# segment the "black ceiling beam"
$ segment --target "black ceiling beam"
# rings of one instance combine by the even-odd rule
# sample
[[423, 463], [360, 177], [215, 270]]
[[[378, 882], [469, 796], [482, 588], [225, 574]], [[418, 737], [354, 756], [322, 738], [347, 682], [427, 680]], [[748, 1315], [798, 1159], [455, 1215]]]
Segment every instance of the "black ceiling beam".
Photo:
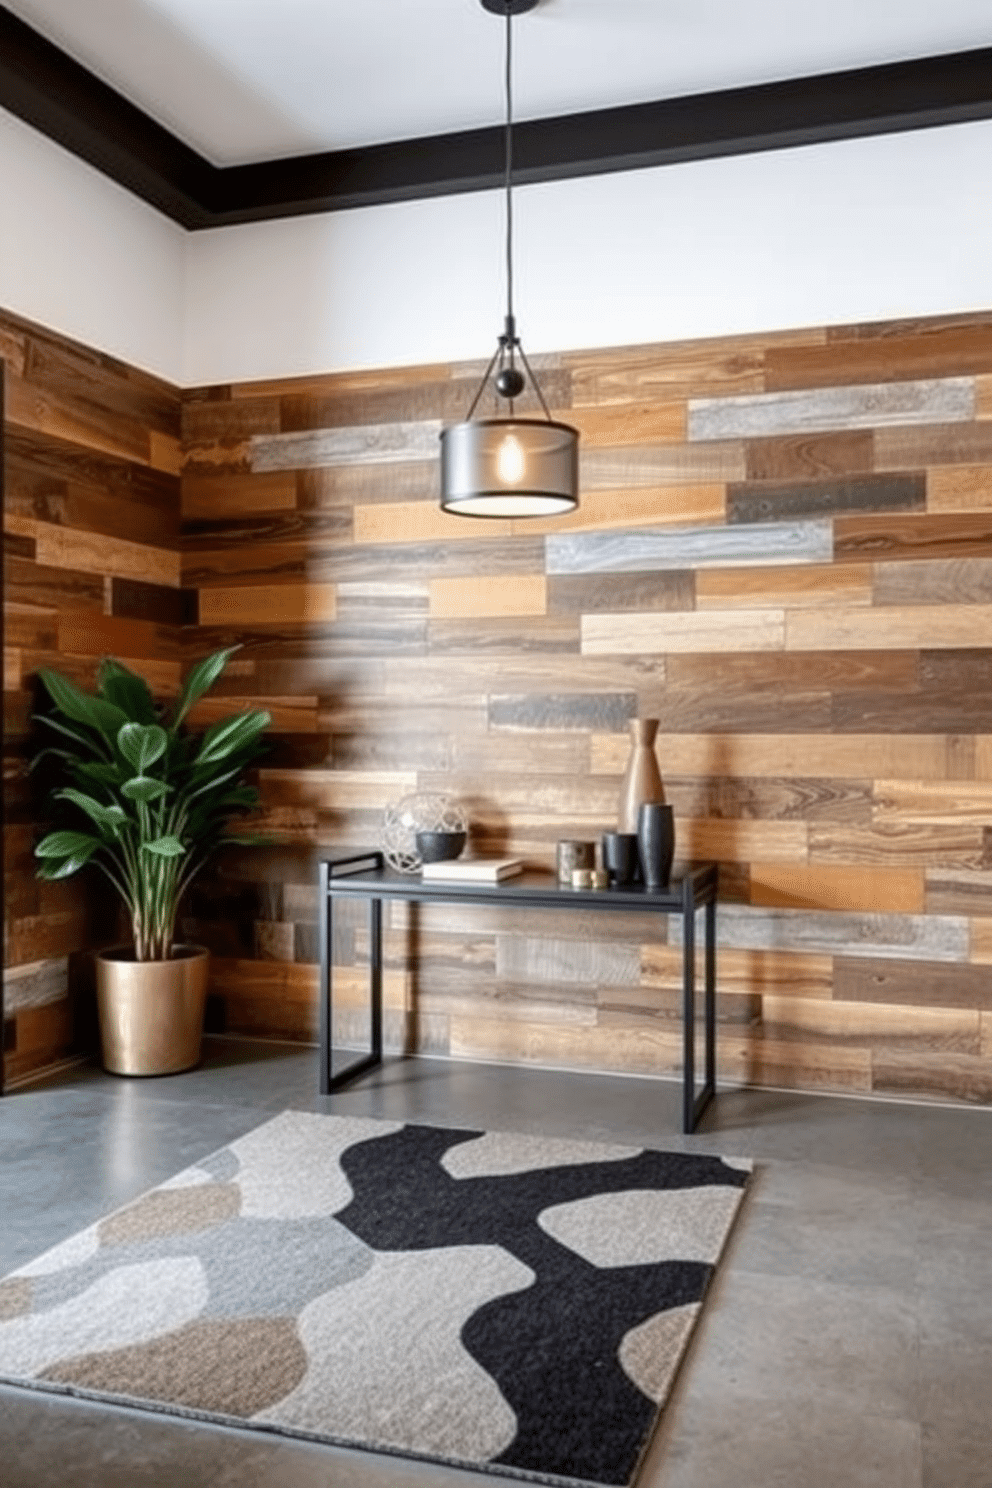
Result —
[[[198, 229], [494, 188], [502, 184], [504, 132], [501, 126], [226, 168], [214, 166], [0, 5], [0, 104], [188, 228]], [[952, 124], [992, 117], [992, 47], [680, 98], [517, 123], [514, 130], [515, 182], [539, 182]]]

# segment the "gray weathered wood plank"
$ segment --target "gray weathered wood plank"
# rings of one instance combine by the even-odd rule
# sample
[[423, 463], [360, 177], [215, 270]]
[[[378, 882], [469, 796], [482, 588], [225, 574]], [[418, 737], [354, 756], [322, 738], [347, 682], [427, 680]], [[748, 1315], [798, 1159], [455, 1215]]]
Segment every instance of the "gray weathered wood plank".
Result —
[[547, 570], [549, 574], [632, 572], [661, 569], [828, 562], [832, 555], [832, 528], [829, 519], [808, 521], [699, 528], [678, 531], [651, 529], [622, 532], [565, 533], [546, 538]]
[[806, 391], [689, 400], [687, 433], [690, 441], [726, 440], [812, 431], [886, 427], [971, 421], [975, 416], [975, 385], [971, 377], [832, 387]]
[[[802, 911], [751, 908], [746, 906], [721, 906], [718, 916], [718, 945], [730, 948], [753, 950], [785, 950], [838, 956], [853, 956], [941, 962], [967, 962], [969, 955], [969, 921], [966, 917]], [[670, 943], [681, 944], [681, 920], [673, 915], [670, 927]]]
[[640, 981], [640, 950], [637, 944], [604, 943], [586, 940], [536, 938], [501, 933], [496, 940], [496, 970], [498, 978], [503, 979], [585, 985], [631, 986]]

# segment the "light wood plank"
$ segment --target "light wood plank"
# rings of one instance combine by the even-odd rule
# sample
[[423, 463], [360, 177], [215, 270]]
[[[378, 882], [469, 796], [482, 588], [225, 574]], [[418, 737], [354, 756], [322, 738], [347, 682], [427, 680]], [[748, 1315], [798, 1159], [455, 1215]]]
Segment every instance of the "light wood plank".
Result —
[[696, 577], [696, 601], [698, 609], [720, 608], [809, 607], [851, 607], [872, 604], [872, 582], [870, 569], [864, 564], [812, 565], [794, 568], [778, 567], [747, 569], [700, 569]]
[[976, 779], [992, 781], [992, 735], [975, 735], [974, 742], [974, 775]]
[[528, 983], [556, 982], [581, 986], [635, 986], [640, 976], [640, 952], [637, 946], [583, 939], [539, 938], [510, 934], [499, 934], [496, 939], [496, 974], [498, 978]]
[[[354, 535], [356, 543], [375, 544], [420, 543], [441, 540], [465, 541], [479, 539], [479, 523], [445, 512], [433, 501], [418, 501], [366, 506], [361, 505], [354, 507]], [[513, 530], [508, 519], [493, 519], [486, 522], [486, 535], [494, 537]]]
[[781, 608], [748, 610], [747, 623], [744, 627], [736, 611], [665, 612], [608, 614], [598, 613], [581, 616], [581, 651], [583, 655], [613, 655], [720, 652], [730, 649], [743, 652], [782, 650], [784, 644], [785, 616]]
[[899, 1005], [802, 999], [767, 995], [763, 1000], [763, 1022], [769, 1034], [778, 1041], [786, 1038], [807, 1044], [832, 1043], [862, 1047], [914, 1048], [920, 1051], [950, 1051], [975, 1054], [979, 1051], [980, 1015], [977, 1010], [965, 1009], [908, 1007]]
[[493, 577], [441, 578], [431, 580], [429, 586], [429, 613], [434, 618], [464, 618], [506, 616], [544, 616], [547, 610], [547, 579], [542, 575], [509, 575]]
[[976, 378], [976, 418], [984, 420], [992, 419], [992, 375], [981, 375]]
[[983, 965], [992, 965], [992, 917], [973, 919], [971, 923], [971, 937], [970, 958], [973, 963]]
[[827, 1046], [807, 1046], [791, 1040], [784, 1041], [770, 1038], [759, 1029], [751, 1033], [722, 1032], [718, 1049], [718, 1073], [723, 1083], [805, 1090], [828, 1090], [867, 1093], [871, 1090], [871, 1053], [867, 1049]]
[[578, 429], [583, 448], [594, 448], [613, 445], [628, 446], [653, 443], [684, 443], [686, 438], [687, 405], [684, 400], [668, 402], [648, 400], [638, 402], [569, 408], [553, 412], [553, 417]]
[[548, 574], [612, 573], [667, 569], [828, 562], [832, 556], [832, 531], [830, 521], [816, 521], [699, 528], [683, 531], [636, 530], [628, 533], [563, 534], [546, 538]]
[[726, 514], [726, 484], [709, 483], [592, 490], [583, 485], [579, 507], [567, 516], [540, 520], [514, 521], [513, 531], [530, 535], [555, 534], [572, 531], [600, 531], [646, 526], [668, 525], [675, 526], [722, 523]]
[[153, 429], [149, 433], [149, 466], [153, 469], [178, 477], [182, 468], [182, 451], [178, 438]]
[[5, 692], [15, 692], [21, 689], [22, 682], [22, 651], [16, 647], [4, 647], [3, 656], [3, 688]]
[[985, 855], [982, 826], [967, 821], [953, 825], [915, 824], [898, 821], [879, 821], [868, 826], [817, 823], [810, 826], [810, 861], [816, 863], [877, 864], [892, 868], [915, 866], [925, 869], [936, 867], [970, 870], [982, 868]]
[[804, 822], [775, 822], [750, 819], [702, 818], [677, 818], [675, 823], [677, 855], [680, 859], [748, 863], [754, 860], [795, 864], [805, 863], [808, 855], [808, 825]]
[[311, 806], [327, 810], [369, 807], [380, 810], [389, 802], [417, 788], [416, 772], [358, 771], [260, 769], [259, 779], [265, 800], [272, 805]]
[[673, 1074], [681, 1069], [681, 1034], [654, 1026], [646, 1021], [644, 1027], [575, 1027], [559, 1022], [548, 1024], [521, 1021], [506, 1022], [497, 1018], [452, 1018], [450, 1032], [452, 1057], [529, 1064], [545, 1067], [609, 1072], [614, 1071], [647, 1074]]
[[[806, 911], [723, 905], [718, 916], [718, 946], [744, 950], [785, 950], [835, 956], [855, 955], [927, 961], [962, 962], [969, 958], [969, 920], [955, 916], [926, 916]], [[673, 917], [669, 937], [672, 944], [681, 944], [681, 922]]]
[[789, 610], [785, 616], [785, 649], [791, 651], [846, 650], [900, 648], [952, 649], [983, 646], [992, 634], [992, 604], [991, 605], [889, 606], [873, 609]]
[[[821, 735], [793, 734], [661, 734], [656, 741], [656, 750], [664, 775], [778, 778], [817, 778], [863, 779], [875, 774], [887, 779], [951, 778], [955, 757], [954, 736], [938, 735], [853, 734]], [[595, 733], [591, 739], [591, 773], [622, 773], [629, 749], [628, 741], [609, 733]]]
[[755, 905], [826, 910], [908, 913], [923, 913], [925, 906], [925, 872], [923, 868], [906, 869], [871, 867], [816, 865], [783, 867], [758, 861], [750, 864], [750, 902]]
[[901, 781], [880, 779], [875, 782], [873, 797], [873, 817], [875, 821], [923, 825], [950, 824], [972, 821], [984, 825], [992, 824], [992, 782], [972, 781]]
[[333, 621], [337, 614], [337, 589], [333, 583], [274, 584], [231, 587], [203, 587], [199, 593], [199, 613], [201, 625], [260, 625]]
[[690, 400], [688, 417], [689, 441], [760, 437], [836, 429], [872, 428], [971, 421], [975, 415], [975, 385], [972, 377], [952, 378], [820, 388], [812, 391], [780, 392], [738, 397]]
[[983, 511], [992, 509], [992, 466], [987, 465], [935, 467], [927, 472], [927, 510], [936, 513]]
[[705, 444], [663, 444], [608, 447], [583, 451], [581, 458], [581, 484], [584, 491], [673, 485], [678, 486], [734, 482], [745, 479], [746, 468], [745, 447], [742, 441], [715, 441]]
[[440, 419], [326, 429], [275, 435], [254, 435], [250, 442], [252, 470], [258, 472], [294, 470], [361, 463], [382, 464], [398, 462], [437, 460], [439, 456], [439, 441], [442, 425]]

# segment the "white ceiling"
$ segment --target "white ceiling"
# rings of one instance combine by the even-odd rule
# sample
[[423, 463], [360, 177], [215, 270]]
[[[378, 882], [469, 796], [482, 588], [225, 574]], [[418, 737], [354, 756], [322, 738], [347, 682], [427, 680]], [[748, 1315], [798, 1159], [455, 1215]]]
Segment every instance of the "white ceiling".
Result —
[[[503, 23], [474, 0], [1, 0], [10, 9], [218, 166], [427, 135], [497, 123], [502, 119]], [[631, 103], [992, 45], [992, 0], [739, 0], [541, 0], [538, 9], [514, 20], [514, 86], [517, 117], [538, 117]]]

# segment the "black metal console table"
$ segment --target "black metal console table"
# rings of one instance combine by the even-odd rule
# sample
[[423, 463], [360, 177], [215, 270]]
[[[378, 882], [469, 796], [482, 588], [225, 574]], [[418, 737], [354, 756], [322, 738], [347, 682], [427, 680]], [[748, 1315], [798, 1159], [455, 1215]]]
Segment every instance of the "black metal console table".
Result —
[[[393, 898], [418, 903], [449, 903], [577, 911], [656, 911], [666, 916], [681, 915], [683, 940], [683, 1130], [690, 1134], [715, 1091], [715, 916], [718, 871], [715, 864], [691, 866], [662, 891], [635, 885], [583, 890], [559, 885], [552, 875], [528, 873], [496, 883], [425, 880], [418, 876], [404, 875], [385, 867], [382, 852], [353, 850], [339, 855], [332, 850], [320, 855], [320, 1093], [328, 1094], [382, 1061], [382, 901]], [[369, 985], [371, 1025], [370, 1050], [335, 1075], [332, 1064], [333, 905], [335, 900], [363, 900], [369, 903], [370, 954]], [[704, 959], [704, 1082], [698, 1094], [695, 1088], [696, 965], [696, 912], [705, 908]]]

